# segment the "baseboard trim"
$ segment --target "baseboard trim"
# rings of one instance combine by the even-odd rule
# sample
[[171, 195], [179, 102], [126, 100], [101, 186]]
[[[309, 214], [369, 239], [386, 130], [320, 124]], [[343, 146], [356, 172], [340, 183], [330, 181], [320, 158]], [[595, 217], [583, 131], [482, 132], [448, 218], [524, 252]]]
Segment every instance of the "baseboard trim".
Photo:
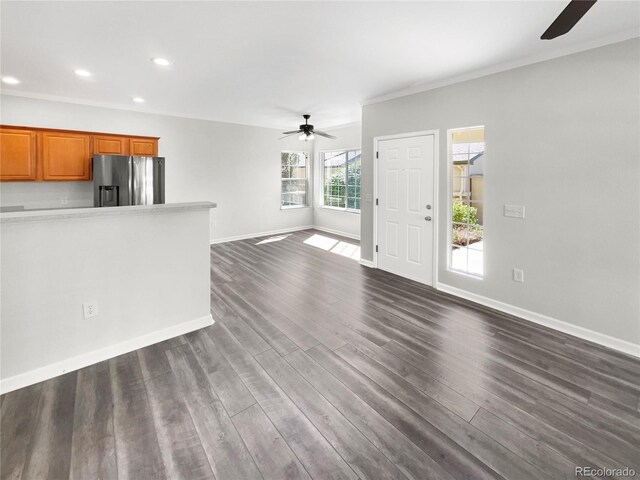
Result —
[[214, 321], [210, 314], [208, 315], [119, 343], [73, 357], [42, 367], [4, 379], [0, 380], [0, 394], [3, 394], [83, 368], [94, 364], [156, 343], [212, 325]]
[[361, 258], [359, 263], [364, 266], [370, 268], [375, 268], [375, 265], [373, 261]]
[[332, 229], [321, 226], [315, 225], [311, 228], [321, 231], [340, 236], [360, 241], [360, 236], [358, 235], [351, 234], [337, 230]]
[[210, 244], [215, 244], [224, 243], [241, 240], [252, 238], [274, 235], [289, 233], [316, 228], [315, 226], [311, 225], [304, 226], [294, 227], [288, 228], [261, 232], [241, 235], [226, 237], [215, 239], [210, 239]]
[[640, 357], [640, 345], [620, 339], [572, 324], [544, 315], [486, 297], [442, 283], [437, 283], [437, 289], [441, 291], [500, 311], [567, 334], [616, 350], [635, 357]]

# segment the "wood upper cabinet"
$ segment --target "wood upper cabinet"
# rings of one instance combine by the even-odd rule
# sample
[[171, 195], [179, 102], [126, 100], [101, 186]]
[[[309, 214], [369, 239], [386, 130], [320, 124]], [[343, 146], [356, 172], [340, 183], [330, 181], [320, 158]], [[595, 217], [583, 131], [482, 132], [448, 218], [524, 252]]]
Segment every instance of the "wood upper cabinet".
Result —
[[112, 155], [129, 155], [129, 145], [130, 141], [129, 137], [108, 135], [103, 136], [99, 135], [93, 135], [93, 154]]
[[157, 156], [157, 150], [158, 144], [157, 139], [143, 138], [130, 138], [129, 154], [133, 156]]
[[130, 137], [110, 135], [93, 135], [93, 154], [116, 155], [151, 156], [157, 156], [158, 152], [158, 140], [154, 138], [134, 137]]
[[35, 180], [37, 171], [37, 135], [35, 131], [20, 129], [0, 128], [0, 180], [7, 181], [16, 181]]
[[117, 155], [158, 156], [158, 137], [138, 137], [116, 134], [78, 131], [54, 130], [35, 127], [0, 126], [0, 181], [88, 181], [92, 179], [92, 155]]
[[41, 134], [42, 140], [43, 180], [91, 180], [91, 136], [84, 134], [76, 134], [64, 132], [45, 132]]

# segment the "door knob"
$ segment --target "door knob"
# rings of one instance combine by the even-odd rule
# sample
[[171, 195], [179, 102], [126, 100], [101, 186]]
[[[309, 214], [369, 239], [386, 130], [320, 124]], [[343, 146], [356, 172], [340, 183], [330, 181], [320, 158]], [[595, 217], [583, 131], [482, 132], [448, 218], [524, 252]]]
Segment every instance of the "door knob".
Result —
[[429, 203], [427, 206], [426, 204], [426, 209], [430, 210], [432, 207]]
[[427, 221], [431, 221], [432, 219], [432, 217], [430, 216], [426, 216], [425, 219]]

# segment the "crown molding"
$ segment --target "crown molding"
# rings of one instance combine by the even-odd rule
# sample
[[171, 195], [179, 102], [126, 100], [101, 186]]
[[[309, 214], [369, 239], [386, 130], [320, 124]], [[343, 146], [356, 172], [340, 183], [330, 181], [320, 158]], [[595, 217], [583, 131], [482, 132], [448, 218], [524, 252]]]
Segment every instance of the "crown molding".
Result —
[[[474, 79], [573, 54], [640, 37], [640, 32], [634, 28], [622, 32], [590, 41], [527, 57], [514, 61], [502, 63], [460, 75], [425, 83], [361, 101], [361, 106], [374, 104], [463, 82]], [[289, 129], [292, 125], [271, 125], [235, 122], [217, 118], [150, 109], [145, 107], [97, 101], [11, 89], [1, 88], [0, 94], [10, 96], [103, 108], [146, 114], [188, 119], [278, 130]], [[356, 126], [361, 126], [361, 120], [347, 123], [321, 127], [325, 130], [334, 130]]]
[[135, 113], [164, 116], [178, 118], [228, 124], [251, 127], [263, 128], [273, 130], [281, 130], [291, 128], [291, 125], [285, 126], [278, 126], [235, 122], [226, 120], [172, 112], [151, 109], [129, 105], [110, 103], [70, 97], [53, 95], [2, 88], [0, 91], [0, 95], [7, 96], [49, 101], [63, 103], [125, 111]]
[[[117, 104], [70, 97], [53, 95], [2, 88], [0, 88], [0, 95], [2, 95], [71, 104], [125, 111], [144, 114], [165, 116], [179, 118], [237, 125], [251, 127], [264, 128], [272, 130], [286, 130], [292, 128], [291, 125], [283, 125], [277, 126], [260, 124], [242, 123], [219, 119], [186, 114], [176, 113], [160, 110], [155, 110], [131, 105]], [[333, 130], [361, 125], [361, 120], [344, 124], [339, 124], [326, 127], [321, 127], [325, 130]]]
[[556, 50], [550, 51], [495, 65], [464, 74], [418, 85], [365, 100], [360, 104], [364, 106], [379, 103], [398, 98], [428, 91], [447, 86], [503, 72], [581, 52], [590, 50], [640, 37], [640, 32], [634, 28], [619, 33], [575, 45], [563, 47]]

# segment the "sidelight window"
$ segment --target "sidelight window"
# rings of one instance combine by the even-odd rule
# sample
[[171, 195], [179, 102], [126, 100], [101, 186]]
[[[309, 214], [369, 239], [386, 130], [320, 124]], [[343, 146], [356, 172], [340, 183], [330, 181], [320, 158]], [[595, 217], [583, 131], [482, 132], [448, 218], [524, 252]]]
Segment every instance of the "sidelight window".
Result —
[[485, 146], [484, 127], [473, 127], [448, 130], [449, 184], [449, 239], [450, 247], [449, 266], [451, 270], [482, 277], [484, 272], [484, 209], [483, 203]]

